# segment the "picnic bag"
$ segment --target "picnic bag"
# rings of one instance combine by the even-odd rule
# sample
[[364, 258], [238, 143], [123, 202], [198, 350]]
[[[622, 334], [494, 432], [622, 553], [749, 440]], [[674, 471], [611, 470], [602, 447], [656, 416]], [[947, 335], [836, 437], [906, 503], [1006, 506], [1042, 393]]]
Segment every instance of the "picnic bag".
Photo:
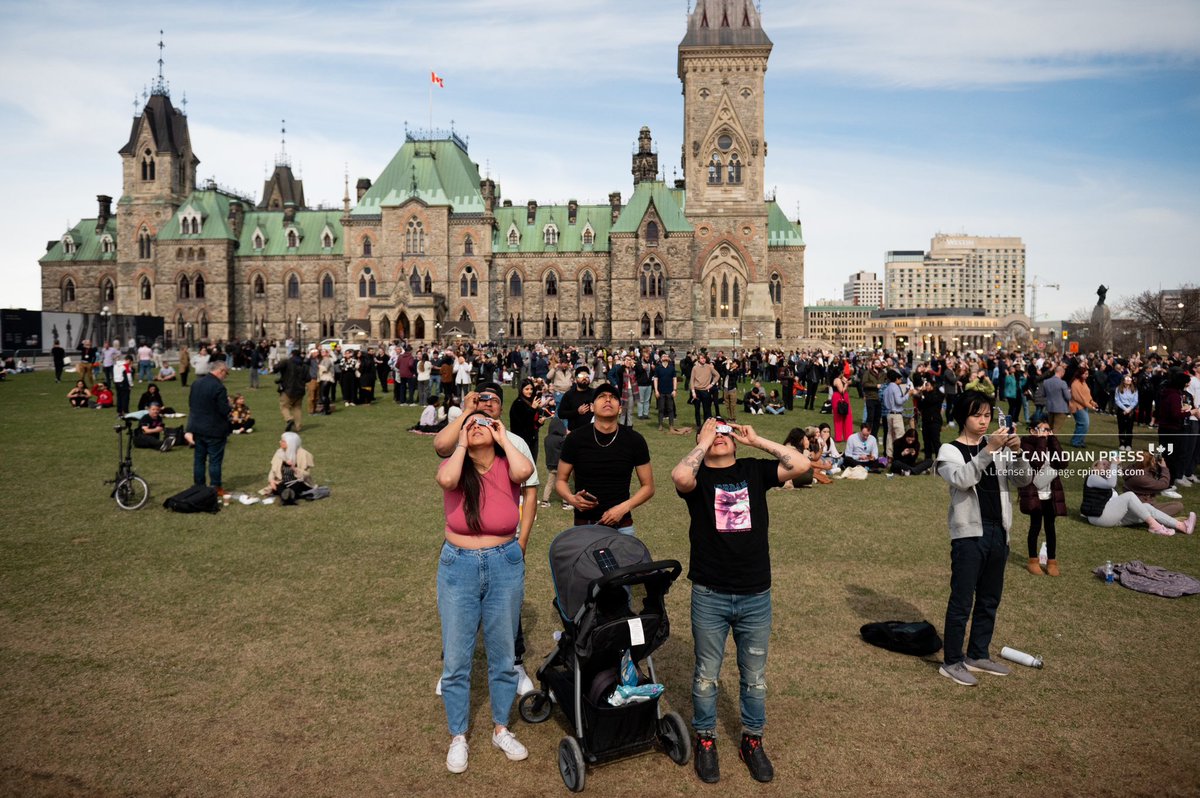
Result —
[[175, 512], [186, 513], [208, 512], [213, 513], [218, 511], [220, 504], [219, 497], [216, 489], [205, 485], [194, 485], [181, 492], [166, 499], [162, 505], [166, 508]]
[[863, 640], [871, 644], [894, 652], [916, 656], [925, 656], [933, 654], [942, 649], [942, 641], [933, 625], [926, 621], [906, 622], [893, 620], [889, 621], [865, 624], [860, 629], [860, 634]]

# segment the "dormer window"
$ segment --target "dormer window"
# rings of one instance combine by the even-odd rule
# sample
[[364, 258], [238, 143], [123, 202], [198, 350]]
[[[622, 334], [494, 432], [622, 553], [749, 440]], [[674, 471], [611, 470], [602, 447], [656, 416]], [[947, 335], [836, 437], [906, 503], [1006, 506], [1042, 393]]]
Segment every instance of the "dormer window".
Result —
[[262, 250], [265, 245], [266, 239], [260, 228], [256, 229], [252, 238], [252, 245], [255, 250]]
[[63, 249], [65, 254], [71, 255], [76, 253], [77, 249], [77, 246], [74, 240], [71, 236], [67, 235], [62, 240]]
[[326, 225], [322, 232], [321, 236], [322, 248], [329, 251], [333, 246], [334, 238], [333, 233], [330, 227]]
[[299, 240], [299, 236], [297, 232], [294, 228], [290, 228], [287, 232], [287, 247], [290, 249], [294, 249], [298, 247]]
[[509, 247], [512, 248], [518, 247], [520, 242], [520, 234], [515, 225], [516, 224], [511, 225], [507, 235], [507, 242]]
[[103, 254], [107, 254], [115, 252], [115, 243], [110, 235], [106, 234], [101, 239], [101, 251]]
[[588, 223], [582, 233], [582, 243], [586, 246], [593, 246], [595, 238], [595, 233], [590, 223]]
[[201, 230], [201, 217], [194, 209], [190, 208], [181, 213], [181, 232], [186, 235], [199, 234]]
[[555, 224], [549, 224], [544, 227], [543, 233], [544, 237], [544, 242], [546, 246], [556, 246], [558, 242], [559, 231]]

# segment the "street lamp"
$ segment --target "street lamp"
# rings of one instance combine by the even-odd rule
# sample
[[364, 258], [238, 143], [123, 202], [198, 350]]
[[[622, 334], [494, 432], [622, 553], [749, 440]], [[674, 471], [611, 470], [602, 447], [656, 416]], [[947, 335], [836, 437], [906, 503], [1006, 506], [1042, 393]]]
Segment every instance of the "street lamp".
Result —
[[298, 343], [297, 344], [297, 349], [303, 350], [303, 325], [301, 316], [298, 315], [295, 322], [296, 326]]
[[108, 339], [109, 335], [109, 320], [111, 313], [109, 306], [104, 305], [100, 312], [102, 319], [102, 323], [103, 331], [102, 336], [104, 340], [104, 346], [106, 349], [109, 343]]
[[440, 344], [441, 340], [441, 330], [443, 326], [439, 321], [434, 324], [435, 334], [435, 338]]
[[189, 347], [194, 346], [194, 341], [193, 334], [194, 326], [192, 322], [188, 322], [185, 324], [186, 330], [186, 334], [187, 340]]

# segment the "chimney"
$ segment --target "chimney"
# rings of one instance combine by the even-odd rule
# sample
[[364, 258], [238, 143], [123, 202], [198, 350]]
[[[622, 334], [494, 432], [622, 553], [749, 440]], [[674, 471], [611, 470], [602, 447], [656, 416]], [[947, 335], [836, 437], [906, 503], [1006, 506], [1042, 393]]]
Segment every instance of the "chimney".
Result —
[[48, 241], [46, 247], [46, 251], [49, 252], [55, 245], [59, 243], [58, 239]]
[[360, 202], [367, 191], [371, 188], [372, 184], [371, 180], [367, 178], [359, 178], [356, 184], [357, 201]]
[[112, 197], [105, 195], [97, 195], [98, 209], [98, 213], [96, 225], [96, 232], [99, 233], [103, 231], [106, 226], [107, 222], [111, 217], [111, 209]]
[[568, 200], [568, 224], [573, 225], [576, 223], [578, 207], [578, 202], [574, 199]]
[[241, 202], [235, 200], [230, 202], [229, 208], [228, 219], [232, 234], [235, 239], [240, 237], [244, 215], [244, 209]]
[[531, 226], [534, 222], [537, 209], [537, 204], [536, 200], [529, 200], [527, 203], [527, 224]]
[[611, 219], [614, 224], [617, 220], [621, 211], [621, 192], [613, 192], [609, 194], [609, 200], [611, 211]]
[[285, 203], [283, 219], [285, 223], [291, 223], [295, 220], [297, 208], [294, 202]]
[[480, 182], [481, 195], [484, 203], [485, 211], [490, 213], [494, 210], [496, 201], [496, 184], [492, 179], [488, 178]]
[[502, 206], [507, 208], [512, 207], [512, 203], [511, 199], [506, 199], [502, 201]]
[[686, 180], [682, 178], [679, 178], [674, 181], [674, 186], [676, 190], [686, 190]]

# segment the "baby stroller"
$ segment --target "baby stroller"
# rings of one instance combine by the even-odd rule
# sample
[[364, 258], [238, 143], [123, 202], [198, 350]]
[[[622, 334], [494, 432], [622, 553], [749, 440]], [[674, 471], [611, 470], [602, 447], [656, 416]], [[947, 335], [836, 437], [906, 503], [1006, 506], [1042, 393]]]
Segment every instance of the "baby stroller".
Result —
[[[676, 560], [653, 561], [646, 546], [639, 540], [604, 526], [579, 526], [559, 534], [550, 546], [550, 566], [556, 594], [555, 604], [564, 624], [557, 646], [535, 673], [541, 688], [523, 696], [517, 709], [527, 723], [545, 722], [558, 702], [573, 732], [560, 742], [558, 754], [559, 771], [567, 787], [575, 793], [585, 789], [586, 766], [632, 754], [659, 745], [676, 764], [685, 765], [691, 758], [691, 743], [684, 720], [675, 712], [661, 713], [658, 697], [614, 707], [607, 700], [620, 682], [621, 659], [626, 650], [637, 668], [639, 685], [658, 682], [651, 656], [670, 636], [664, 597], [683, 568]], [[649, 676], [643, 675], [639, 664], [644, 660]]]

